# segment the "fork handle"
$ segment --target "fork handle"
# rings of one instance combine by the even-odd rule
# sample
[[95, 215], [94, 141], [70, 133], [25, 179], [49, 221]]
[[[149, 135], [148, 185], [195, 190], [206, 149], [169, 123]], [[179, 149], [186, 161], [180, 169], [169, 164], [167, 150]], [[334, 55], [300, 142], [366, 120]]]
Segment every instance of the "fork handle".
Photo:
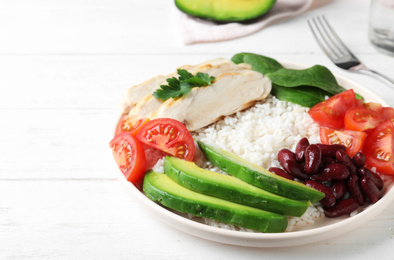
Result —
[[[369, 69], [365, 67], [362, 67], [364, 68], [357, 70], [360, 72], [364, 72], [366, 74], [374, 76], [380, 79], [382, 79], [387, 83], [391, 83], [393, 87], [394, 85], [394, 80], [385, 75], [374, 70]], [[355, 71], [357, 71], [356, 69]]]
[[390, 82], [394, 87], [394, 80], [385, 75], [373, 70], [370, 70], [370, 71], [373, 75], [377, 75], [382, 78], [386, 81]]

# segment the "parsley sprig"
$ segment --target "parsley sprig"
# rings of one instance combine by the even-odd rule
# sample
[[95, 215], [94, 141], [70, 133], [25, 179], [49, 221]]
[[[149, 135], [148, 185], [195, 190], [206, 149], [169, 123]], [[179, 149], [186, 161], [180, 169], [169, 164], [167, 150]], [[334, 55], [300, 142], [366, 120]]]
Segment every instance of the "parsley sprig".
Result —
[[210, 76], [206, 73], [199, 72], [195, 75], [193, 75], [189, 72], [183, 69], [178, 69], [177, 72], [180, 78], [173, 77], [166, 80], [169, 85], [161, 85], [159, 89], [156, 90], [153, 94], [154, 97], [158, 99], [165, 100], [172, 98], [182, 97], [190, 92], [192, 88], [197, 87], [201, 87], [211, 85], [215, 78], [216, 77]]

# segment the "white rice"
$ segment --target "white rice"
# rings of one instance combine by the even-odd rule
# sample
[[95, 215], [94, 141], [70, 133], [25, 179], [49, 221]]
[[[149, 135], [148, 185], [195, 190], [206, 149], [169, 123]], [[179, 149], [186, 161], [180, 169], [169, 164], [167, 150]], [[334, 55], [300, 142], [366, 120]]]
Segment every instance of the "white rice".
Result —
[[280, 166], [276, 156], [281, 148], [288, 148], [294, 151], [296, 145], [301, 138], [307, 137], [311, 143], [315, 143], [319, 141], [318, 126], [308, 115], [308, 108], [303, 107], [292, 103], [281, 101], [270, 95], [267, 99], [256, 104], [252, 107], [244, 111], [239, 112], [232, 116], [227, 116], [213, 124], [197, 131], [193, 135], [195, 140], [219, 147], [265, 168], [276, 166]]
[[[309, 109], [293, 103], [281, 101], [270, 95], [268, 98], [255, 104], [254, 106], [248, 109], [231, 116], [227, 116], [217, 122], [197, 131], [192, 134], [195, 140], [219, 147], [237, 155], [251, 162], [259, 165], [267, 169], [274, 166], [280, 166], [277, 157], [279, 150], [283, 148], [288, 148], [294, 152], [296, 145], [301, 138], [307, 137], [310, 143], [314, 143], [319, 142], [318, 126], [310, 117], [307, 113]], [[313, 206], [310, 206], [303, 216], [299, 217], [289, 217], [288, 226], [286, 231], [290, 231], [298, 227], [308, 224], [314, 223], [315, 219], [322, 217], [324, 214], [321, 205], [317, 204]], [[204, 219], [204, 223], [208, 225], [234, 230], [253, 231], [237, 227], [209, 219]], [[205, 160], [195, 161], [199, 166], [213, 171], [222, 172]], [[162, 160], [155, 167], [154, 171], [163, 172]]]

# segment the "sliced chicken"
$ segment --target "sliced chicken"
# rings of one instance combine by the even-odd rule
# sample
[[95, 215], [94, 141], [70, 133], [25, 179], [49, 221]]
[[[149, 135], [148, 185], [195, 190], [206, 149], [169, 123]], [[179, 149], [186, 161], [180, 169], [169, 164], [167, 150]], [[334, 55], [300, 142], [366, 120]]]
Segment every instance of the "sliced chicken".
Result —
[[[140, 84], [132, 86], [128, 89], [124, 98], [121, 104], [121, 108], [124, 114], [127, 114], [138, 102], [144, 98], [147, 99], [146, 95], [150, 95], [163, 84], [167, 84], [165, 79], [178, 76], [176, 71], [168, 75], [160, 75], [152, 78]], [[216, 58], [218, 59], [213, 59], [194, 66], [188, 65], [182, 66], [177, 69], [184, 69], [188, 71], [193, 74], [195, 74], [199, 71], [205, 70], [213, 66], [217, 66], [221, 64], [233, 64], [236, 68], [236, 65], [229, 60], [224, 58]]]
[[[251, 66], [248, 64], [240, 64], [238, 65], [226, 59], [216, 59], [201, 64], [196, 66], [190, 67], [187, 70], [194, 75], [199, 72], [206, 73], [211, 76], [218, 77], [227, 72], [242, 72], [251, 70]], [[154, 117], [159, 109], [165, 102], [161, 100], [154, 98], [152, 94], [155, 91], [152, 91], [141, 99], [129, 112], [131, 114], [137, 114], [141, 116], [150, 118]], [[155, 90], [158, 89], [161, 84], [159, 84]]]
[[167, 76], [159, 75], [144, 82], [140, 84], [132, 86], [127, 90], [126, 95], [125, 95], [121, 104], [121, 108], [124, 114], [126, 114], [144, 97], [149, 93], [153, 93], [157, 87], [162, 82], [167, 78]]
[[152, 94], [149, 94], [144, 97], [130, 110], [129, 114], [136, 114], [140, 116], [150, 118], [153, 113], [156, 113], [159, 108], [163, 105], [164, 101], [155, 98]]
[[195, 131], [216, 121], [222, 117], [250, 107], [258, 100], [262, 100], [268, 96], [271, 90], [271, 81], [260, 73], [249, 70], [245, 70], [240, 72], [226, 72], [217, 77], [212, 85], [198, 88], [193, 88], [189, 94], [181, 98], [175, 99], [170, 99], [164, 102], [159, 108], [156, 113], [151, 113], [150, 118], [172, 118], [184, 123], [190, 131]]
[[[176, 72], [168, 75], [159, 75], [144, 82], [140, 84], [136, 85], [133, 86], [128, 89], [124, 98], [121, 105], [121, 109], [122, 109], [124, 114], [126, 114], [142, 99], [146, 96], [146, 95], [151, 94], [162, 84], [167, 80], [165, 79], [176, 76]], [[186, 65], [182, 67], [179, 68], [182, 69], [187, 69], [191, 67], [192, 66]]]

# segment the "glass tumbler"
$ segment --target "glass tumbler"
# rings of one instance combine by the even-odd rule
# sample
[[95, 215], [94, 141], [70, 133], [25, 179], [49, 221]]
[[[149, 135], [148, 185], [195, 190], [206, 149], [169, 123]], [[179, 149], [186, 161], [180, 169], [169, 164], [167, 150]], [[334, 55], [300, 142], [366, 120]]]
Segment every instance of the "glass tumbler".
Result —
[[370, 42], [380, 51], [390, 55], [394, 55], [394, 0], [371, 0], [370, 8], [369, 21], [369, 31], [368, 33]]

